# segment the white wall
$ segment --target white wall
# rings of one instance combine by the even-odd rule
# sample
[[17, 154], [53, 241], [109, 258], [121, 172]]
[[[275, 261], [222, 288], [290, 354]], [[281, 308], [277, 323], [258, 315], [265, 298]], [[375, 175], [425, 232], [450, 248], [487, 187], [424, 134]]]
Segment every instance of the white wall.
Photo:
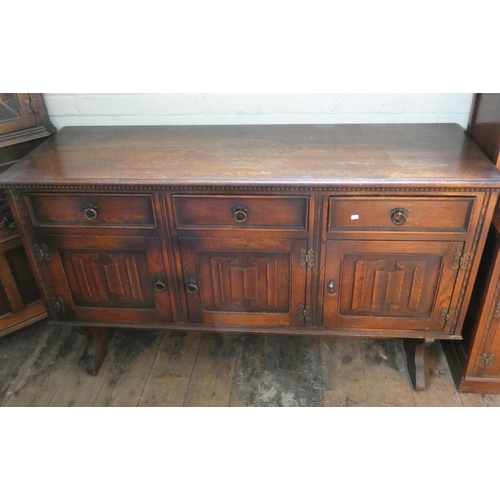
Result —
[[121, 93], [72, 93], [56, 94], [46, 93], [45, 98], [52, 121], [57, 128], [69, 125], [142, 125], [175, 124], [248, 124], [271, 123], [441, 123], [448, 122], [457, 123], [466, 128], [473, 94], [465, 93], [433, 93], [417, 94], [413, 93], [329, 94], [314, 93], [306, 94], [213, 94], [179, 93], [175, 94]]

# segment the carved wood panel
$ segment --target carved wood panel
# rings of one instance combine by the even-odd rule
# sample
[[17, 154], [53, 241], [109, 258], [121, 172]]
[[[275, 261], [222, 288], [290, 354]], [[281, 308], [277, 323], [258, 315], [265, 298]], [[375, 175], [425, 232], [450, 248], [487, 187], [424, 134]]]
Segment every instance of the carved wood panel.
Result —
[[326, 281], [336, 283], [325, 294], [324, 326], [340, 328], [354, 328], [358, 327], [443, 330], [446, 326], [445, 316], [448, 312], [453, 287], [449, 285], [454, 283], [457, 271], [452, 264], [455, 253], [461, 249], [463, 243], [449, 242], [373, 242], [329, 241], [327, 247]]
[[[106, 312], [106, 319], [118, 321], [137, 322], [155, 320], [172, 321], [172, 316], [168, 290], [166, 286], [166, 273], [163, 265], [159, 240], [155, 238], [123, 237], [108, 237], [54, 236], [46, 240], [51, 258], [46, 264], [51, 268], [51, 276], [59, 276], [55, 285], [58, 294], [63, 297], [68, 316], [90, 320]], [[155, 291], [154, 282], [159, 278], [166, 288], [160, 292]]]
[[79, 306], [124, 307], [150, 308], [154, 307], [154, 300], [150, 277], [147, 264], [147, 252], [116, 250], [112, 251], [62, 250], [61, 257], [64, 268], [68, 277], [75, 305]]
[[302, 240], [274, 240], [195, 238], [179, 238], [190, 321], [214, 324], [249, 325], [267, 324], [284, 325], [304, 325], [304, 318], [297, 313], [299, 305], [304, 304], [306, 269], [299, 266], [299, 251], [307, 243]]
[[484, 300], [478, 304], [478, 300], [481, 296], [479, 292], [475, 290], [475, 295], [471, 304], [475, 309], [469, 312], [472, 318], [477, 318], [477, 322], [471, 324], [471, 317], [467, 318], [466, 326], [474, 335], [474, 339], [470, 354], [468, 371], [472, 376], [500, 380], [500, 248], [497, 229], [494, 224], [490, 232], [487, 250], [491, 257], [489, 262], [486, 258], [482, 265], [481, 272], [478, 277], [478, 290], [484, 293]]
[[281, 312], [288, 312], [289, 294], [288, 284], [289, 280], [289, 256], [285, 254], [253, 254], [230, 253], [223, 255], [218, 252], [204, 252], [199, 255], [199, 267], [201, 278], [204, 282], [211, 284], [211, 288], [204, 287], [202, 293], [206, 310], [221, 311], [233, 311], [264, 312], [268, 311]]
[[441, 259], [441, 256], [431, 256], [424, 260], [407, 260], [398, 255], [380, 259], [369, 257], [363, 258], [353, 255], [349, 255], [344, 257], [344, 266], [352, 273], [353, 279], [345, 284], [350, 291], [341, 297], [341, 314], [374, 314], [388, 316], [420, 317], [429, 315], [433, 297], [431, 293], [435, 291]]

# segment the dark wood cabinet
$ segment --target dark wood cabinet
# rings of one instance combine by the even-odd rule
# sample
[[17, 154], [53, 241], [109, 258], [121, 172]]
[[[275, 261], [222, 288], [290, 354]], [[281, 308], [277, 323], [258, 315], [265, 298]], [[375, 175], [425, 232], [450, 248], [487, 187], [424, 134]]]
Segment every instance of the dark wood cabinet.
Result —
[[6, 335], [47, 317], [47, 313], [25, 252], [21, 244], [18, 233], [3, 226], [0, 230], [0, 337]]
[[24, 94], [8, 93], [0, 93], [0, 172], [21, 158], [39, 144], [56, 130], [50, 120], [43, 95], [39, 93]]
[[478, 93], [474, 95], [467, 131], [470, 136], [482, 149], [498, 168], [500, 168], [500, 93]]
[[[48, 316], [46, 312], [26, 255], [14, 223], [9, 206], [6, 202], [4, 192], [0, 190], [0, 330], [0, 337]], [[0, 93], [0, 173], [5, 171], [49, 136], [56, 130], [50, 121], [42, 94], [28, 94]]]
[[[474, 289], [463, 328], [463, 341], [444, 346], [446, 355], [460, 391], [480, 393], [500, 393], [500, 327], [499, 323], [500, 313], [500, 207], [497, 206]], [[467, 132], [494, 164], [500, 169], [500, 94], [483, 93], [474, 95]]]
[[92, 374], [97, 372], [104, 356], [111, 326], [303, 335], [347, 335], [406, 339], [419, 372], [417, 388], [422, 389], [423, 346], [437, 339], [456, 341], [462, 339], [462, 326], [500, 188], [500, 173], [458, 125], [298, 125], [294, 126], [65, 127], [0, 178], [0, 186], [7, 190], [51, 318], [85, 327], [96, 343]]
[[14, 93], [0, 93], [0, 133], [5, 134], [33, 128], [37, 126], [37, 114], [41, 103], [38, 102], [38, 97], [33, 94], [23, 93], [18, 94]]
[[463, 366], [459, 383], [459, 390], [466, 392], [493, 393], [500, 393], [500, 217], [496, 215], [491, 228], [473, 296], [464, 327], [465, 340], [462, 345], [456, 346], [455, 356], [458, 352]]

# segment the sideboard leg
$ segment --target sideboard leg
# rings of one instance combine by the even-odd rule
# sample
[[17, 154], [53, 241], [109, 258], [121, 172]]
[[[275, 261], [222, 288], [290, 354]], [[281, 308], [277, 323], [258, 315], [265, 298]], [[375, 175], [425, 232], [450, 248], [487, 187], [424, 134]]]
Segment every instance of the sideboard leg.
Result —
[[408, 368], [411, 380], [415, 390], [420, 391], [425, 390], [425, 361], [424, 359], [425, 349], [435, 341], [432, 339], [419, 340], [413, 339], [405, 339], [404, 346], [406, 351]]
[[90, 327], [86, 329], [87, 331], [88, 342], [87, 353], [87, 371], [89, 375], [97, 375], [103, 363], [106, 356], [109, 342], [112, 336], [112, 331], [110, 328], [102, 327]]

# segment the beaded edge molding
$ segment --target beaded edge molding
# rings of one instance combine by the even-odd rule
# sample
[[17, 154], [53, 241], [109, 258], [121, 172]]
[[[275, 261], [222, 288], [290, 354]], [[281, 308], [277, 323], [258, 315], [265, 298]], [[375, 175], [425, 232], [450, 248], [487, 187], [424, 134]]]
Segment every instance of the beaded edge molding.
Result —
[[136, 183], [129, 185], [66, 185], [56, 184], [52, 185], [30, 184], [0, 186], [0, 189], [10, 190], [51, 191], [168, 191], [217, 192], [221, 191], [254, 192], [439, 192], [500, 192], [500, 187], [417, 187], [402, 187], [392, 186], [388, 187], [370, 186], [365, 187], [351, 186], [257, 186], [206, 186], [144, 185]]

